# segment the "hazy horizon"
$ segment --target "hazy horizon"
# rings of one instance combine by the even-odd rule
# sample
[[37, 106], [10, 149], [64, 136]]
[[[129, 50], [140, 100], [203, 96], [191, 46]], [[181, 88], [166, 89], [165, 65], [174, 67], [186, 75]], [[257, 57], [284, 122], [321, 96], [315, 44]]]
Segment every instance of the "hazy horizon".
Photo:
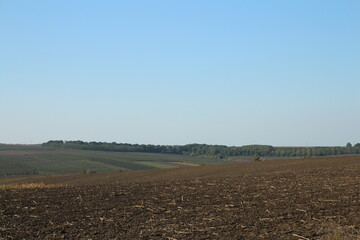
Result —
[[[202, 143], [196, 142], [181, 144], [161, 144], [143, 143], [139, 143], [119, 142], [115, 142], [118, 144], [130, 144], [137, 145], [135, 144], [144, 145], [152, 145], [173, 146], [177, 146], [193, 144], [217, 145], [222, 145], [230, 147], [237, 147], [255, 145], [264, 145], [276, 147], [290, 147], [288, 148], [295, 147], [342, 147], [346, 147], [347, 146], [345, 145], [349, 143], [353, 145], [360, 143], [358, 142], [353, 142], [355, 143], [347, 142], [346, 144], [341, 145], [306, 145], [308, 146], [285, 145], [279, 146], [281, 145], [263, 144], [259, 144], [255, 143], [251, 144], [237, 145], [216, 144]], [[0, 144], [13, 145], [40, 145], [49, 141], [65, 141], [63, 142], [79, 141], [88, 142], [86, 143], [95, 142], [112, 143], [114, 142], [94, 141], [89, 141], [78, 139], [67, 140], [57, 139], [52, 139], [47, 141], [39, 143], [4, 143], [0, 142]]]
[[360, 1], [224, 1], [48, 1], [42, 0], [26, 1], [0, 1], [0, 143], [25, 144], [43, 143], [49, 140], [74, 140], [141, 144], [178, 145], [197, 143], [237, 146], [256, 144], [266, 144], [274, 146], [345, 146], [347, 142], [354, 144], [360, 142], [360, 16], [358, 12]]

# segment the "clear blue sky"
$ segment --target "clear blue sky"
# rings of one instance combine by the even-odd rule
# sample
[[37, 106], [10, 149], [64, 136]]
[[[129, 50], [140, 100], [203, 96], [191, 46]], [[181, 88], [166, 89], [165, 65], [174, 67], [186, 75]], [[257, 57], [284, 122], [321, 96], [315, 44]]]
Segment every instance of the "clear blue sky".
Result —
[[96, 1], [0, 0], [0, 143], [40, 143], [52, 139], [160, 144], [175, 144], [198, 143], [236, 145], [257, 144], [268, 144], [277, 146], [338, 145], [360, 142], [360, 1], [305, 0], [283, 1], [204, 1], [183, 0], [179, 1]]

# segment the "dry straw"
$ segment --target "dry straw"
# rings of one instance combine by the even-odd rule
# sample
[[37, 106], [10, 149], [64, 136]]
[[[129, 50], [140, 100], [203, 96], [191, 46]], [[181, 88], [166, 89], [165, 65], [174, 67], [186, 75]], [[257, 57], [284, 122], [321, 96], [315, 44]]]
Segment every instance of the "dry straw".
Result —
[[64, 185], [58, 184], [53, 184], [35, 183], [28, 183], [24, 184], [10, 184], [0, 185], [0, 189], [2, 190], [9, 189], [25, 189], [42, 188], [48, 188], [61, 187]]

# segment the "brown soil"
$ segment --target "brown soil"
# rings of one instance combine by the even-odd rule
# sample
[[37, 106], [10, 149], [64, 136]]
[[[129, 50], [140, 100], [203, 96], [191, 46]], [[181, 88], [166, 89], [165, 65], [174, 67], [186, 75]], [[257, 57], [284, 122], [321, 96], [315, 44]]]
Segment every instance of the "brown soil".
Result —
[[103, 174], [42, 177], [14, 180], [13, 183], [29, 183], [64, 184], [68, 186], [47, 188], [6, 189], [0, 190], [0, 239], [359, 239], [360, 219], [360, 156], [318, 158], [295, 160], [271, 161], [148, 171]]

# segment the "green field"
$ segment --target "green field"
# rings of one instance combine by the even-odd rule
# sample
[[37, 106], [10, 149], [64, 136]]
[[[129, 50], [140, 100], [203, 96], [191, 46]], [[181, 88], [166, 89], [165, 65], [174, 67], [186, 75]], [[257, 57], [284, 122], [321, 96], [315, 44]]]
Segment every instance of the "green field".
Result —
[[185, 167], [187, 163], [201, 165], [224, 163], [229, 162], [225, 160], [201, 157], [194, 157], [182, 155], [170, 154], [120, 152], [98, 151], [70, 150], [52, 150], [46, 149], [25, 147], [20, 149], [15, 147], [11, 149], [0, 149], [0, 176], [38, 175], [80, 173], [88, 169], [91, 169], [96, 172], [124, 171], [135, 170], [142, 170], [160, 168], [166, 168], [179, 167], [181, 162]]

